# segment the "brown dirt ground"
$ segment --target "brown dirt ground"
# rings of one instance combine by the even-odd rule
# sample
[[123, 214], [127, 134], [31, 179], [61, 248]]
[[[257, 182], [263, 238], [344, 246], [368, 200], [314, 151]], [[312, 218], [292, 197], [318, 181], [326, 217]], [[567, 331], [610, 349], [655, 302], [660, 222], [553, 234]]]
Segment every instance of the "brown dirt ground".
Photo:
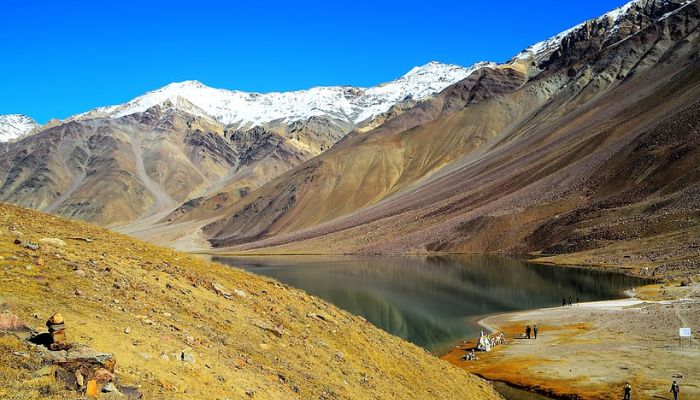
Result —
[[[653, 301], [631, 300], [585, 303], [578, 306], [552, 308], [492, 316], [481, 321], [485, 326], [504, 332], [509, 339], [508, 343], [488, 353], [477, 353], [479, 361], [461, 361], [464, 350], [472, 347], [472, 343], [461, 343], [442, 358], [480, 376], [555, 397], [581, 399], [620, 399], [623, 382], [631, 382], [634, 399], [671, 399], [669, 390], [672, 380], [677, 379], [681, 385], [682, 399], [700, 399], [700, 341], [680, 348], [678, 340], [678, 328], [684, 326], [691, 327], [695, 333], [700, 327], [700, 283], [689, 287], [670, 286], [666, 284], [637, 290], [648, 299], [672, 296], [677, 300]], [[524, 331], [525, 324], [539, 324], [540, 332], [537, 340], [515, 339], [516, 334]]]

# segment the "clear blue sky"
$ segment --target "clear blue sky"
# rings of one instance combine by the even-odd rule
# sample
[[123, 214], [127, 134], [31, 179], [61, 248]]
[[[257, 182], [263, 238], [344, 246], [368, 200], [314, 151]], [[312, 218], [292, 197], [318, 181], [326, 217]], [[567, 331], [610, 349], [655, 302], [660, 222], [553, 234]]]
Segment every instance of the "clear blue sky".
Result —
[[467, 66], [479, 60], [503, 62], [529, 45], [623, 4], [626, 0], [466, 1], [429, 0], [417, 1], [263, 1], [147, 1], [2, 0], [0, 4], [0, 114], [24, 113], [43, 123], [51, 118], [62, 118], [100, 106], [121, 103], [145, 92], [175, 81], [195, 79], [214, 87], [262, 92], [301, 89], [319, 85], [371, 85], [397, 78], [414, 66], [433, 60]]

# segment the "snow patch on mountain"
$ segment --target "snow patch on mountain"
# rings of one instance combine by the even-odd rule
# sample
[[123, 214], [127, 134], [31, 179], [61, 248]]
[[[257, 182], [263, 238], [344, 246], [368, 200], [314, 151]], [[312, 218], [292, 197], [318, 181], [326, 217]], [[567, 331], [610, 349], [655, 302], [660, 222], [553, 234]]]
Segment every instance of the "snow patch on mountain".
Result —
[[245, 127], [250, 127], [277, 121], [293, 122], [314, 117], [324, 116], [354, 124], [364, 121], [387, 111], [394, 105], [406, 99], [420, 100], [435, 94], [467, 77], [477, 69], [496, 65], [492, 63], [479, 63], [469, 68], [435, 62], [414, 68], [397, 80], [367, 88], [344, 86], [316, 87], [306, 90], [286, 92], [256, 93], [212, 88], [197, 81], [177, 82], [147, 93], [124, 104], [99, 108], [76, 117], [82, 119], [104, 117], [117, 118], [144, 111], [154, 106], [167, 104], [194, 114], [213, 118], [222, 123]]
[[[601, 21], [605, 19], [614, 24], [608, 35], [610, 36], [617, 32], [619, 28], [617, 25], [630, 11], [634, 6], [641, 7], [650, 1], [656, 0], [633, 0], [600, 16], [583, 22], [556, 35], [546, 40], [534, 44], [528, 47], [514, 57], [510, 62], [518, 60], [526, 60], [533, 59], [537, 66], [559, 48], [566, 37], [571, 33], [576, 31], [586, 25], [586, 23], [593, 21]], [[697, 0], [682, 0], [678, 8], [667, 14], [672, 14]], [[668, 1], [661, 0], [661, 2], [668, 3]], [[659, 18], [662, 19], [667, 16]]]
[[6, 142], [15, 140], [25, 135], [35, 128], [39, 126], [33, 119], [25, 115], [17, 114], [8, 114], [6, 115], [0, 115], [0, 142]]

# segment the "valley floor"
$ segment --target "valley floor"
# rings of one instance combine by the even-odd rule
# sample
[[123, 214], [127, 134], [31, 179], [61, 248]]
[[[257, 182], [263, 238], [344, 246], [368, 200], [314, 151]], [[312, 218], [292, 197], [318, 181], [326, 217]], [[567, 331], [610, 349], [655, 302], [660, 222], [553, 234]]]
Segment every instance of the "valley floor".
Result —
[[[460, 361], [465, 349], [474, 347], [468, 343], [457, 346], [442, 358], [464, 369], [491, 380], [500, 381], [558, 398], [593, 399], [622, 399], [622, 387], [627, 381], [633, 386], [633, 399], [672, 399], [669, 391], [672, 381], [677, 380], [681, 387], [681, 399], [700, 399], [700, 344], [694, 340], [692, 346], [686, 341], [679, 345], [678, 327], [692, 327], [695, 334], [700, 323], [700, 283], [682, 287], [677, 284], [654, 285], [638, 289], [635, 298], [613, 301], [594, 302], [571, 306], [550, 308], [491, 316], [480, 321], [486, 328], [504, 332], [509, 342], [488, 353], [478, 352], [479, 361]], [[515, 337], [528, 325], [539, 324], [539, 337], [535, 340], [519, 339]]]

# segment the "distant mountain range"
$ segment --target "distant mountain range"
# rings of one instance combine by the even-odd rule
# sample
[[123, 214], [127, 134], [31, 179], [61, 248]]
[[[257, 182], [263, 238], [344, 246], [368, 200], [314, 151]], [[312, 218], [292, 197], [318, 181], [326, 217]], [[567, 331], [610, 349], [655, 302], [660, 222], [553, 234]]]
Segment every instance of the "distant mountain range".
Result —
[[119, 105], [99, 108], [61, 120], [53, 120], [41, 127], [28, 117], [12, 115], [2, 117], [1, 131], [7, 143], [0, 151], [0, 173], [3, 180], [0, 199], [109, 226], [121, 226], [172, 211], [180, 204], [195, 197], [218, 193], [223, 190], [233, 199], [239, 198], [283, 172], [321, 153], [352, 130], [368, 129], [435, 95], [446, 87], [467, 77], [482, 65], [468, 68], [432, 62], [413, 69], [397, 80], [369, 88], [347, 87], [320, 87], [294, 92], [261, 94], [210, 88], [196, 81], [174, 83]]
[[[368, 88], [347, 86], [315, 87], [310, 89], [290, 92], [256, 93], [211, 88], [197, 81], [177, 82], [147, 93], [123, 104], [98, 108], [70, 117], [63, 121], [54, 120], [46, 126], [51, 127], [65, 122], [104, 118], [117, 118], [143, 112], [153, 107], [170, 108], [193, 115], [211, 119], [225, 126], [244, 129], [271, 124], [277, 125], [318, 118], [326, 118], [343, 127], [352, 126], [371, 121], [375, 117], [388, 111], [393, 106], [404, 101], [415, 101], [433, 96], [448, 86], [465, 78], [476, 69], [490, 64], [482, 63], [466, 68], [459, 66], [432, 62], [420, 67], [415, 67], [399, 79]], [[0, 116], [0, 127], [3, 141], [15, 140], [39, 125], [29, 117], [14, 114]]]
[[557, 254], [578, 252], [653, 238], [667, 238], [700, 224], [699, 148], [700, 43], [698, 2], [688, 0], [635, 0], [598, 18], [592, 19], [522, 51], [504, 64], [480, 63], [468, 68], [432, 63], [414, 69], [396, 81], [370, 88], [326, 87], [296, 92], [259, 94], [213, 89], [193, 81], [172, 84], [121, 105], [100, 108], [32, 130], [32, 134], [0, 147], [0, 199], [97, 223], [185, 250], [273, 253], [406, 253], [483, 251]]

